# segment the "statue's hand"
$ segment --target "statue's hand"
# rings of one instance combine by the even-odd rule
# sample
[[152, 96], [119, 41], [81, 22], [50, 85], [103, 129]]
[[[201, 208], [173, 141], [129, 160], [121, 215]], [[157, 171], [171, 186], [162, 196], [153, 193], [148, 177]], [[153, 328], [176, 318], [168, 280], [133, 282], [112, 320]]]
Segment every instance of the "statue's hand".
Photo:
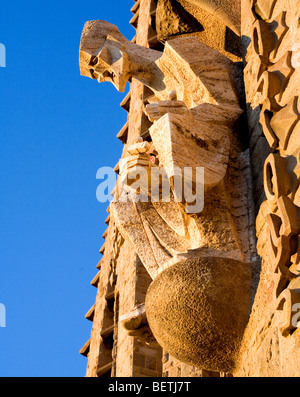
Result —
[[129, 155], [133, 155], [144, 154], [148, 152], [151, 146], [151, 145], [149, 142], [145, 141], [140, 137], [139, 136], [136, 140], [136, 143], [133, 144], [129, 146], [126, 150]]
[[134, 144], [130, 145], [127, 149], [127, 155], [121, 160], [119, 164], [120, 176], [128, 185], [132, 184], [135, 180], [135, 178], [129, 178], [138, 173], [138, 168], [142, 167], [147, 169], [150, 165], [150, 160], [151, 162], [149, 151], [151, 147], [151, 143], [144, 141], [139, 137]]
[[151, 154], [151, 151], [153, 147], [149, 142], [145, 141], [140, 137], [138, 137], [135, 143], [129, 146], [126, 150], [126, 154], [124, 158], [119, 161], [119, 177], [116, 189], [115, 198], [127, 201], [148, 201], [149, 192], [149, 188], [151, 181], [151, 167], [154, 166]]
[[175, 91], [171, 91], [169, 95], [169, 100], [164, 101], [156, 102], [146, 105], [146, 107], [145, 112], [151, 122], [153, 122], [159, 119], [167, 113], [170, 113], [183, 114], [188, 111], [188, 109], [183, 101], [181, 101], [177, 100], [177, 96]]

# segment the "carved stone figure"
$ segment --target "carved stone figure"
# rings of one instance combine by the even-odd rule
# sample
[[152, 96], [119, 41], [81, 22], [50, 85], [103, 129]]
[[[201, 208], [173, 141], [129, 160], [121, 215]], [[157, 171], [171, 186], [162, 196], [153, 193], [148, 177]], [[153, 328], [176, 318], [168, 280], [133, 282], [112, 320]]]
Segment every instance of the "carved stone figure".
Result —
[[[158, 154], [157, 163], [151, 163], [150, 144], [139, 140], [127, 147], [127, 154], [120, 165], [120, 177], [124, 178], [141, 166], [147, 170], [146, 179], [151, 180], [151, 169], [156, 167], [165, 171], [172, 187], [172, 193], [169, 202], [152, 201], [150, 191], [148, 201], [118, 200], [119, 191], [109, 207], [118, 228], [125, 240], [130, 241], [153, 280], [146, 297], [146, 314], [151, 329], [159, 344], [170, 353], [184, 362], [214, 370], [229, 371], [234, 368], [243, 332], [248, 320], [251, 301], [251, 276], [252, 264], [255, 259], [251, 207], [248, 152], [243, 149], [239, 124], [242, 111], [242, 96], [238, 82], [239, 71], [237, 66], [223, 55], [194, 38], [178, 38], [166, 43], [164, 53], [139, 46], [127, 40], [114, 25], [103, 21], [86, 22], [83, 32], [80, 47], [80, 66], [81, 74], [101, 81], [111, 81], [118, 90], [123, 91], [128, 80], [134, 78], [154, 91], [145, 110], [153, 124], [150, 129], [151, 142]], [[175, 200], [177, 193], [174, 181], [178, 170], [184, 171], [189, 166], [196, 176], [197, 168], [204, 167], [204, 209], [192, 212], [188, 202]], [[192, 185], [196, 186], [196, 179], [192, 177]]]

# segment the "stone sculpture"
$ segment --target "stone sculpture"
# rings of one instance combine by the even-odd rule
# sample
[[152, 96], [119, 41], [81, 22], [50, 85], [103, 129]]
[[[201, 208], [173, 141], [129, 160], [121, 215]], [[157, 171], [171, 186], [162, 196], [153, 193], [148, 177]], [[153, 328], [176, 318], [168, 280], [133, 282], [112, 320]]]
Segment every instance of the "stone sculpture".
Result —
[[221, 19], [225, 25], [232, 29], [236, 34], [240, 35], [240, 28], [241, 12], [240, 1], [224, 0], [184, 0], [188, 3], [195, 6], [205, 10], [214, 15], [214, 17]]
[[[300, 38], [295, 16], [299, 11], [299, 2], [291, 2], [290, 6], [285, 2], [267, 2], [260, 0], [253, 2], [252, 10], [254, 19], [251, 41], [246, 58], [248, 63], [245, 69], [246, 74], [251, 72], [257, 84], [247, 84], [247, 98], [252, 107], [261, 106], [260, 122], [271, 152], [265, 161], [264, 170], [264, 187], [266, 200], [261, 206], [257, 221], [260, 225], [262, 217], [267, 220], [266, 229], [258, 228], [258, 246], [259, 252], [263, 259], [272, 264], [274, 272], [278, 274], [278, 283], [274, 291], [275, 300], [293, 278], [298, 275], [293, 270], [291, 257], [299, 251], [298, 237], [300, 232], [299, 169], [299, 140], [300, 136], [299, 121], [299, 78], [300, 66], [299, 62]], [[267, 239], [268, 251], [264, 248]]]
[[[110, 207], [110, 211], [122, 236], [132, 244], [153, 281], [149, 288], [146, 299], [146, 314], [151, 329], [159, 344], [176, 357], [187, 363], [213, 370], [230, 371], [234, 368], [243, 332], [249, 317], [251, 301], [251, 271], [256, 258], [252, 232], [253, 228], [248, 153], [241, 144], [241, 116], [243, 112], [242, 92], [238, 83], [240, 79], [238, 66], [217, 51], [200, 42], [197, 38], [178, 38], [166, 43], [164, 52], [139, 46], [127, 40], [114, 25], [104, 21], [90, 21], [84, 26], [80, 48], [80, 64], [81, 74], [98, 80], [112, 82], [118, 90], [124, 91], [127, 81], [134, 78], [152, 90], [153, 96], [146, 107], [145, 112], [153, 123], [149, 131], [152, 140], [149, 144], [139, 139], [126, 147], [127, 153], [120, 163], [120, 177], [125, 178], [139, 167], [144, 167], [151, 182], [151, 168], [164, 169], [172, 187], [170, 202], [152, 201], [150, 191], [148, 201], [118, 200], [118, 190]], [[177, 192], [174, 183], [177, 170], [183, 170], [189, 166], [195, 173], [197, 168], [204, 167], [204, 208], [197, 211], [190, 210], [190, 203], [176, 201]], [[151, 163], [151, 149], [153, 145], [158, 154], [157, 163]], [[125, 323], [132, 324], [132, 320], [124, 319]], [[192, 177], [192, 186], [197, 183]]]
[[155, 20], [157, 36], [160, 41], [164, 42], [179, 36], [190, 36], [197, 37], [203, 43], [213, 48], [235, 62], [242, 60], [242, 50], [240, 36], [240, 0], [236, 1], [186, 0], [158, 0], [157, 5]]
[[250, 144], [254, 160], [260, 151], [260, 160], [258, 165], [253, 159], [255, 190], [262, 193], [254, 195], [258, 212], [256, 223], [258, 253], [262, 259], [260, 278], [251, 316], [244, 338], [238, 375], [250, 373], [254, 376], [292, 376], [299, 373], [299, 335], [297, 321], [293, 321], [300, 306], [299, 281], [299, 235], [300, 231], [299, 166], [300, 131], [299, 126], [299, 73], [300, 69], [299, 56], [300, 41], [299, 28], [299, 1], [295, 0], [242, 0], [242, 34], [245, 51], [245, 62], [244, 75], [250, 135]]
[[[80, 48], [80, 69], [82, 74], [98, 80], [111, 82], [122, 92], [130, 82], [130, 90], [120, 105], [128, 112], [128, 121], [117, 136], [124, 144], [122, 157], [115, 169], [119, 178], [106, 222], [108, 226], [100, 252], [104, 256], [97, 266], [100, 270], [92, 283], [98, 290], [95, 304], [85, 316], [94, 322], [91, 337], [80, 353], [89, 357], [87, 376], [132, 376], [228, 376], [227, 371], [234, 376], [300, 376], [300, 210], [299, 137], [300, 0], [134, 0], [130, 24], [136, 29], [136, 35], [130, 43], [113, 24], [102, 21], [88, 21], [83, 30]], [[204, 166], [203, 186], [204, 206], [196, 206], [197, 195], [181, 195], [181, 187], [187, 179], [192, 193], [197, 192], [197, 173]], [[186, 178], [185, 169], [193, 170]]]

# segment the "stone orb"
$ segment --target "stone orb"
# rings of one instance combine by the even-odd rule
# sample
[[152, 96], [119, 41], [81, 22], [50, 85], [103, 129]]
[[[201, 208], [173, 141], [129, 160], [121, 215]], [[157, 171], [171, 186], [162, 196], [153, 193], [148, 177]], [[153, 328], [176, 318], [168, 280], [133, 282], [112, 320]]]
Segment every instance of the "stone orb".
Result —
[[190, 259], [174, 264], [158, 274], [148, 289], [145, 302], [147, 318], [151, 329], [160, 346], [174, 357], [187, 364], [208, 370], [224, 372], [229, 372], [233, 370], [236, 362], [243, 333], [249, 319], [251, 295], [251, 279], [250, 266], [232, 259], [215, 257], [203, 257], [195, 259]]

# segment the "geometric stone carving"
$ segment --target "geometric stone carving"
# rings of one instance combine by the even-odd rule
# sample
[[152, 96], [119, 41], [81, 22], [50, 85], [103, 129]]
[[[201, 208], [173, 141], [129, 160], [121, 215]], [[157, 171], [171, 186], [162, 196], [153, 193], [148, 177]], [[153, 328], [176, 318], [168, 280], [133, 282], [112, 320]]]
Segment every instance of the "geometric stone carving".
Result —
[[253, 46], [257, 55], [259, 55], [260, 59], [263, 63], [268, 63], [269, 61], [268, 59], [271, 51], [273, 50], [276, 42], [276, 37], [275, 33], [270, 30], [270, 25], [266, 22], [262, 20], [257, 20], [253, 25], [253, 34], [252, 38], [253, 42]]
[[[229, 28], [228, 19], [221, 18], [213, 13], [213, 8], [203, 7], [199, 1], [198, 3], [187, 0], [159, 0], [157, 5], [156, 14], [156, 24], [157, 36], [159, 40], [164, 42], [179, 36], [195, 36], [200, 38], [201, 42], [217, 50], [221, 53], [225, 55], [230, 59], [236, 62], [241, 60], [242, 56], [241, 41], [238, 32]], [[240, 15], [235, 20], [236, 25], [240, 25]], [[237, 4], [234, 11], [238, 13], [239, 9]]]
[[[187, 364], [213, 371], [231, 372], [247, 374], [268, 374], [299, 373], [298, 355], [299, 321], [295, 321], [295, 308], [300, 306], [300, 67], [299, 0], [242, 0], [242, 7], [239, 0], [146, 0], [135, 2], [131, 25], [142, 28], [132, 42], [126, 39], [115, 26], [103, 21], [88, 21], [83, 30], [80, 47], [80, 74], [99, 80], [112, 82], [119, 91], [124, 91], [127, 81], [131, 83], [132, 95], [128, 123], [120, 133], [124, 147], [122, 158], [118, 164], [119, 181], [127, 181], [126, 188], [118, 185], [114, 192], [115, 199], [110, 205], [110, 214], [121, 237], [113, 246], [108, 279], [114, 290], [117, 261], [123, 239], [127, 242], [122, 252], [136, 253], [152, 280], [148, 278], [145, 304], [138, 305], [133, 299], [119, 317], [119, 306], [114, 305], [123, 332], [151, 346], [159, 345], [174, 357]], [[244, 90], [240, 81], [240, 66], [235, 62], [240, 60], [239, 41], [243, 42], [245, 66], [244, 70], [249, 126], [251, 131], [250, 148], [253, 154], [253, 182], [259, 187], [254, 193], [257, 209], [257, 247], [262, 260], [260, 278], [257, 270], [254, 286], [252, 274], [256, 251], [252, 248], [256, 242], [251, 234], [254, 210], [249, 204], [252, 199], [249, 154], [242, 142], [247, 130], [243, 128]], [[192, 212], [190, 203], [185, 197], [181, 197], [176, 183], [186, 167], [192, 170], [191, 183], [194, 189], [197, 185], [196, 170], [204, 166], [203, 188], [204, 206]], [[170, 184], [169, 201], [157, 200], [151, 188], [153, 183], [164, 196], [163, 184], [155, 179], [158, 173]], [[164, 46], [158, 41], [165, 42], [164, 51], [152, 50]], [[92, 308], [87, 315], [91, 319], [95, 313]], [[122, 257], [117, 266], [126, 264]], [[137, 177], [140, 168], [142, 177]]]
[[169, 178], [170, 179], [176, 175], [176, 167], [184, 171], [184, 167], [190, 167], [194, 170], [193, 174], [195, 179], [195, 174], [196, 167], [205, 167], [204, 180], [205, 189], [210, 189], [215, 186], [223, 180], [227, 171], [229, 156], [230, 143], [229, 139], [230, 129], [223, 126], [209, 125], [199, 118], [192, 117], [188, 112], [184, 115], [169, 113], [166, 114], [158, 120], [150, 130], [151, 137], [155, 147], [160, 155], [160, 163], [164, 168]]
[[298, 278], [297, 283], [297, 288], [288, 288], [283, 291], [278, 298], [276, 302], [276, 309], [282, 312], [283, 321], [279, 325], [279, 329], [283, 336], [287, 337], [291, 332], [297, 328], [297, 325], [293, 319], [293, 315], [295, 315], [295, 313], [300, 307], [300, 284], [299, 282], [300, 278]]
[[278, 272], [278, 267], [290, 266], [290, 260], [291, 252], [295, 250], [295, 238], [300, 232], [300, 208], [294, 205], [292, 201], [287, 196], [281, 196], [278, 200], [278, 215], [271, 213], [268, 215], [266, 220], [269, 226], [269, 238], [268, 242], [272, 263], [274, 267], [274, 272]]
[[170, 0], [159, 0], [157, 5], [156, 16], [156, 26], [157, 34], [160, 40], [166, 40], [170, 36], [176, 35], [184, 33], [190, 33], [194, 31], [202, 31], [203, 29], [202, 25], [191, 15], [184, 11], [183, 7], [178, 4], [176, 4]]
[[[299, 123], [300, 65], [298, 58], [300, 38], [299, 23], [299, 0], [257, 0], [251, 1], [243, 0], [242, 34], [249, 39], [246, 46], [246, 38], [244, 43], [247, 50], [244, 77], [246, 89], [246, 99], [249, 106], [250, 119], [255, 110], [260, 111], [259, 123], [270, 149], [264, 165], [263, 181], [266, 200], [260, 206], [257, 221], [258, 252], [262, 259], [262, 268], [260, 281], [254, 303], [254, 309], [248, 325], [249, 331], [245, 338], [243, 365], [254, 365], [249, 372], [265, 374], [269, 372], [277, 374], [294, 373], [292, 366], [285, 365], [288, 361], [299, 362], [299, 351], [294, 346], [293, 338], [297, 339], [298, 332], [293, 321], [294, 304], [300, 305], [299, 295], [300, 275], [298, 266], [300, 243], [300, 208], [299, 191], [300, 175], [299, 171], [300, 135]], [[267, 361], [268, 351], [272, 351], [272, 363]], [[248, 341], [252, 338], [257, 340], [256, 347]], [[256, 362], [263, 363], [264, 367], [254, 368]], [[249, 123], [255, 132], [254, 117]], [[273, 345], [279, 343], [280, 347], [277, 352]], [[275, 333], [280, 342], [275, 342], [274, 337]], [[290, 344], [286, 342], [285, 338], [289, 339]], [[275, 324], [274, 319], [278, 320]]]
[[128, 335], [136, 337], [139, 340], [151, 346], [158, 346], [157, 342], [153, 335], [148, 323], [146, 315], [145, 306], [144, 304], [140, 304], [133, 310], [123, 315], [119, 318], [120, 323], [125, 330], [126, 330]]
[[275, 6], [276, 0], [257, 0], [257, 2], [255, 4], [255, 12], [259, 15], [265, 20], [267, 20], [271, 17], [274, 6]]
[[[104, 80], [111, 81], [121, 90], [124, 85], [125, 78], [135, 77], [154, 91], [154, 98], [149, 100], [150, 104], [146, 106], [146, 114], [154, 123], [149, 132], [156, 150], [159, 155], [160, 166], [164, 167], [170, 180], [174, 177], [174, 168], [195, 167], [205, 167], [204, 180], [204, 190], [208, 190], [221, 183], [228, 173], [229, 151], [233, 149], [230, 142], [234, 123], [242, 112], [237, 91], [234, 82], [235, 67], [227, 58], [211, 48], [203, 44], [196, 38], [179, 38], [166, 43], [164, 53], [135, 45], [124, 38], [115, 26], [103, 21], [93, 21], [86, 24], [82, 35], [80, 63], [82, 74], [97, 77], [100, 82]], [[132, 242], [150, 274], [159, 266], [157, 260], [162, 264], [170, 258], [170, 251], [176, 253], [199, 246], [191, 230], [181, 235], [172, 229], [170, 215], [179, 204], [169, 203], [172, 212], [165, 210], [157, 204], [155, 209], [153, 203], [124, 203], [112, 202], [111, 207], [121, 232]], [[147, 165], [147, 156], [142, 159], [141, 154], [134, 154], [131, 147], [126, 150], [127, 154], [124, 159], [130, 167], [134, 167], [137, 163]], [[191, 225], [195, 221], [183, 219], [179, 223]], [[231, 227], [229, 222], [225, 228], [224, 233], [228, 234]], [[171, 90], [177, 94], [170, 97]], [[159, 224], [165, 225], [158, 229]], [[93, 59], [92, 65], [89, 58]], [[160, 221], [162, 216], [164, 223]]]
[[265, 193], [268, 199], [273, 202], [277, 200], [280, 196], [288, 194], [290, 185], [289, 181], [286, 176], [286, 171], [285, 158], [281, 157], [279, 153], [271, 153], [267, 158], [265, 162], [264, 169], [264, 181]]
[[[300, 120], [299, 107], [298, 102], [299, 104], [299, 98], [295, 97], [284, 107], [275, 114], [272, 118], [270, 124], [271, 129], [278, 138], [280, 145], [280, 149], [284, 151], [287, 150], [289, 144], [289, 140], [291, 136], [294, 132], [296, 125]], [[293, 149], [289, 148], [288, 152], [292, 153]]]
[[[239, 73], [238, 66], [223, 55], [193, 37], [182, 37], [167, 41], [163, 52], [139, 46], [127, 40], [114, 25], [101, 21], [93, 21], [85, 23], [80, 46], [80, 70], [83, 75], [102, 81], [111, 81], [119, 91], [124, 91], [126, 82], [133, 77], [153, 91], [153, 97], [148, 97], [145, 113], [153, 124], [149, 129], [150, 142], [145, 142], [140, 138], [125, 146], [123, 157], [119, 164], [119, 181], [132, 178], [125, 189], [117, 187], [114, 200], [110, 203], [110, 213], [124, 239], [133, 247], [152, 279], [146, 295], [146, 321], [144, 312], [133, 312], [122, 318], [123, 327], [134, 336], [144, 339], [151, 338], [147, 325], [160, 345], [177, 358], [187, 363], [213, 370], [229, 372], [234, 368], [244, 330], [248, 321], [250, 306], [251, 269], [255, 256], [251, 242], [251, 213], [248, 209], [249, 176], [244, 177], [249, 169], [248, 152], [243, 152], [239, 139], [237, 122], [242, 113], [241, 87], [237, 84]], [[183, 173], [185, 167], [194, 171], [204, 167], [203, 193], [204, 205], [194, 211], [190, 209], [192, 203], [184, 197], [177, 201], [178, 193], [175, 181], [178, 169]], [[153, 195], [149, 185], [153, 180], [153, 171], [165, 172], [170, 185], [170, 198], [167, 202], [152, 200]], [[234, 8], [230, 2], [221, 0], [195, 2], [221, 15], [226, 10]], [[137, 197], [135, 188], [140, 180], [147, 186], [139, 188], [146, 200]], [[155, 163], [151, 162], [151, 152], [155, 149], [157, 155]], [[199, 181], [192, 176], [191, 184], [194, 188]], [[177, 331], [181, 342], [171, 340]], [[133, 176], [140, 166], [142, 177]], [[162, 189], [161, 182], [153, 184]], [[190, 321], [194, 330], [190, 333]], [[175, 343], [179, 348], [174, 350]]]
[[192, 4], [192, 5], [203, 9], [207, 11], [211, 14], [223, 21], [225, 25], [232, 29], [236, 34], [240, 35], [240, 22], [241, 16], [240, 5], [240, 1], [220, 0], [186, 0], [186, 2]]
[[[119, 31], [116, 26], [104, 21], [90, 21], [85, 24], [82, 35], [80, 49], [80, 66], [81, 74], [101, 81], [111, 81], [120, 91], [124, 90], [126, 82], [133, 77], [137, 79], [154, 91], [155, 97], [151, 102], [168, 100], [170, 91], [175, 90], [179, 101], [183, 101], [188, 108], [193, 108], [199, 104], [206, 103], [218, 104], [227, 108], [229, 118], [233, 119], [241, 114], [237, 92], [233, 89], [236, 67], [226, 57], [215, 50], [203, 44], [196, 38], [178, 38], [166, 43], [164, 53], [155, 50], [139, 46], [127, 40]], [[180, 65], [180, 80], [174, 79], [178, 71]], [[216, 84], [216, 72], [218, 76], [218, 84]], [[211, 71], [206, 72], [207, 68]]]

